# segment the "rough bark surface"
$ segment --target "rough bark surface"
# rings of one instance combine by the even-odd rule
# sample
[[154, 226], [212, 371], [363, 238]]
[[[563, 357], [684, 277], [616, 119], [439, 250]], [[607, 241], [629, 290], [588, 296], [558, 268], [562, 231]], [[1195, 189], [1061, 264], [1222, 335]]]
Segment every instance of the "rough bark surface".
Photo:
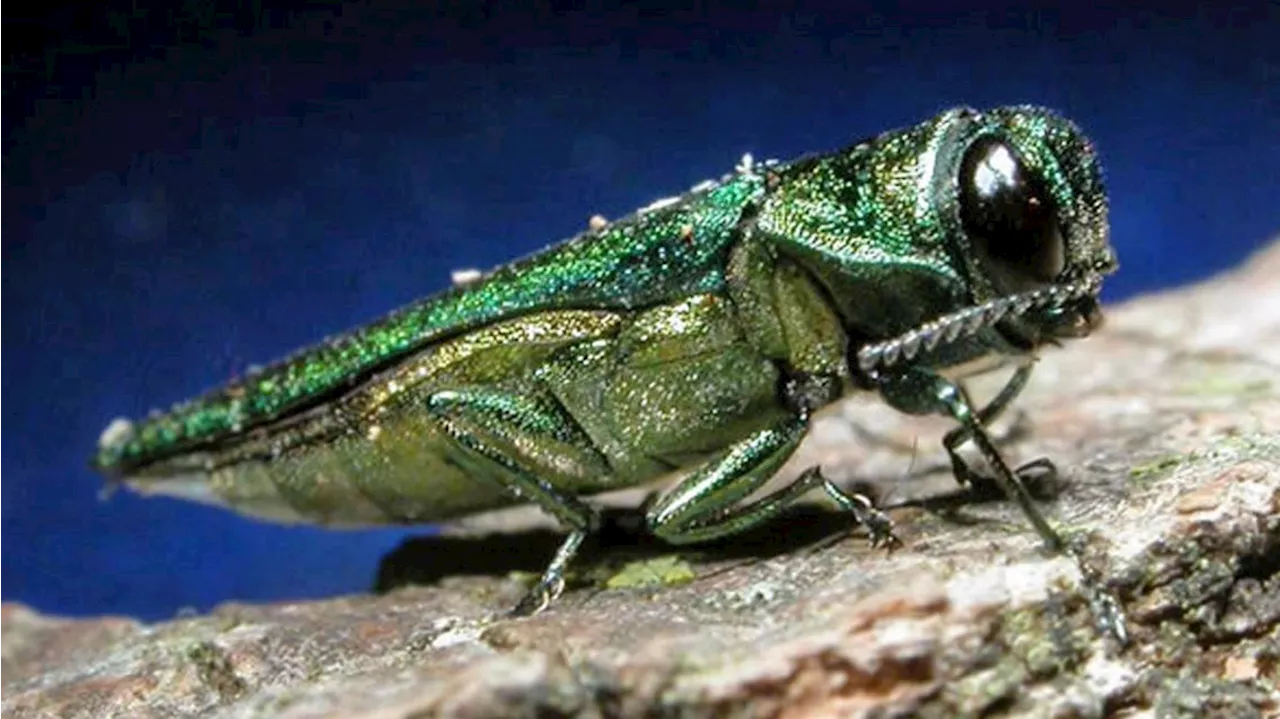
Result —
[[[513, 511], [482, 518], [442, 536], [414, 540], [385, 560], [380, 581], [387, 593], [264, 606], [224, 605], [209, 615], [146, 625], [120, 618], [67, 621], [9, 603], [2, 608], [4, 717], [225, 717], [618, 716], [1277, 716], [1280, 711], [1280, 243], [1239, 270], [1206, 283], [1110, 307], [1107, 326], [1092, 338], [1045, 354], [1004, 447], [1011, 462], [1049, 455], [1062, 471], [1044, 511], [1072, 530], [1091, 532], [1089, 566], [1124, 603], [1133, 640], [1124, 650], [1095, 631], [1073, 561], [1046, 555], [1014, 506], [1004, 501], [951, 502], [956, 489], [936, 447], [945, 423], [905, 419], [865, 398], [826, 416], [790, 470], [821, 461], [835, 479], [863, 488], [890, 510], [905, 547], [891, 553], [871, 548], [845, 517], [816, 503], [737, 541], [681, 552], [635, 538], [636, 511], [618, 511], [616, 538], [584, 556], [564, 598], [535, 618], [503, 617], [553, 550], [558, 537], [535, 512]], [[643, 494], [631, 492], [614, 501], [634, 508]]]

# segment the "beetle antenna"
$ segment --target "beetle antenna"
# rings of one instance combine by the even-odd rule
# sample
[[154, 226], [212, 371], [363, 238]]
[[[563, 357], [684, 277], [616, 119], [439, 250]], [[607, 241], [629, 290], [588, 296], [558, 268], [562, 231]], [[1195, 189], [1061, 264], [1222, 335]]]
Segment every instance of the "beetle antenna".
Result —
[[863, 347], [857, 353], [859, 370], [867, 374], [916, 359], [922, 354], [972, 336], [995, 325], [1006, 318], [1021, 316], [1034, 309], [1049, 307], [1060, 307], [1087, 297], [1096, 296], [1101, 287], [1101, 279], [1095, 276], [1079, 282], [1053, 286], [997, 298], [986, 302], [944, 315], [891, 339]]

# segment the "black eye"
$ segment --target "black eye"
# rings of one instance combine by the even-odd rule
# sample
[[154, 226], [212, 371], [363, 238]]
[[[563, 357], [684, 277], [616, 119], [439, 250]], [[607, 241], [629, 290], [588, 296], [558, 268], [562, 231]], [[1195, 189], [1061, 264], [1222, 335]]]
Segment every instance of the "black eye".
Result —
[[1013, 149], [997, 138], [987, 136], [979, 139], [965, 152], [960, 173], [960, 214], [963, 227], [980, 252], [1000, 266], [1001, 273], [1014, 273], [1009, 279], [1019, 286], [1028, 279], [1041, 283], [1050, 283], [1062, 270], [1065, 263], [1065, 244], [1058, 225], [1054, 203], [1041, 179], [1028, 172]]

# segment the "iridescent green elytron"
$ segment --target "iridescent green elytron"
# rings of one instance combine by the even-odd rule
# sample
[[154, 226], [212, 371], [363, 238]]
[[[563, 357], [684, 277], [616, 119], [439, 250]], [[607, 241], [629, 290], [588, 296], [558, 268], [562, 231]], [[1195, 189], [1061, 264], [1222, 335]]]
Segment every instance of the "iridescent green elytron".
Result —
[[[1069, 121], [1037, 107], [1011, 107], [983, 113], [957, 108], [911, 128], [892, 131], [840, 151], [785, 163], [744, 161], [733, 173], [586, 233], [281, 361], [242, 380], [135, 424], [117, 420], [103, 435], [94, 465], [137, 490], [216, 502], [256, 516], [334, 525], [429, 522], [519, 502], [534, 502], [561, 520], [570, 534], [519, 611], [537, 610], [561, 591], [563, 569], [599, 519], [582, 496], [682, 473], [683, 478], [647, 511], [652, 532], [673, 543], [697, 542], [738, 532], [772, 517], [798, 496], [818, 487], [868, 527], [875, 542], [892, 541], [888, 520], [861, 497], [845, 493], [813, 467], [776, 495], [748, 499], [797, 448], [817, 410], [855, 391], [874, 392], [905, 413], [944, 413], [960, 423], [944, 442], [959, 481], [977, 477], [955, 450], [974, 441], [1000, 485], [1020, 504], [1050, 546], [1063, 546], [983, 430], [1025, 384], [1039, 346], [1088, 333], [1100, 318], [1096, 299], [1103, 277], [1116, 268], [1099, 165], [1089, 141]], [[1015, 368], [1007, 386], [987, 408], [974, 407], [959, 383], [962, 376], [1003, 366]]]

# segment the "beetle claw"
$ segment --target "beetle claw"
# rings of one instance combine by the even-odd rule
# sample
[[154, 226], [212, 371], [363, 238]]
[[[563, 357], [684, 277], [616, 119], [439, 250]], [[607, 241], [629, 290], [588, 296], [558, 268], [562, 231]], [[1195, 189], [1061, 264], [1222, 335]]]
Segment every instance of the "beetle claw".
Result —
[[563, 577], [558, 575], [543, 576], [524, 596], [508, 615], [513, 618], [532, 616], [541, 612], [563, 592], [565, 584]]

